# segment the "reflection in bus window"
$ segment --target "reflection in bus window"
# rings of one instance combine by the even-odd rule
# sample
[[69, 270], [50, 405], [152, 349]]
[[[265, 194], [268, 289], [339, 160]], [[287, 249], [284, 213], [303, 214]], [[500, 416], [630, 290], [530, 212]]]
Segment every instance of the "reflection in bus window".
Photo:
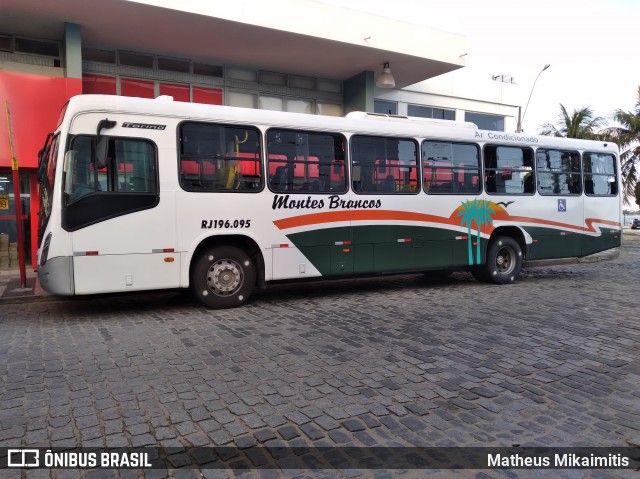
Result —
[[184, 123], [180, 129], [180, 182], [182, 187], [189, 191], [239, 191], [256, 192], [262, 189], [260, 143], [258, 131], [249, 127], [234, 127], [203, 123]]
[[480, 189], [479, 179], [480, 175], [479, 150], [477, 145], [469, 144], [445, 142], [425, 141], [422, 146], [424, 190], [428, 193], [457, 193], [470, 194], [479, 193]]
[[614, 156], [609, 154], [584, 153], [584, 176], [585, 192], [587, 195], [602, 196], [614, 196], [618, 194], [617, 179], [617, 175], [615, 167], [615, 160]]
[[298, 131], [277, 129], [270, 129], [267, 133], [267, 152], [270, 189], [275, 192], [298, 193], [342, 193], [346, 191], [345, 138], [341, 135], [328, 133], [314, 133]]
[[357, 193], [376, 193], [393, 194], [418, 193], [417, 158], [417, 146], [415, 140], [361, 136], [354, 136], [351, 141], [352, 163], [352, 188]]
[[486, 145], [484, 149], [485, 173], [485, 188], [487, 193], [494, 194], [533, 194], [535, 189], [533, 162], [533, 151], [528, 148]]
[[69, 202], [74, 202], [82, 197], [95, 192], [95, 177], [94, 164], [92, 163], [94, 138], [86, 136], [75, 137], [73, 142], [69, 158], [67, 168], [65, 188], [65, 193], [67, 193]]
[[149, 141], [135, 139], [109, 138], [108, 143], [107, 163], [104, 167], [96, 168], [94, 160], [95, 137], [79, 136], [72, 141], [70, 160], [65, 180], [65, 190], [69, 204], [95, 192], [108, 193], [157, 193], [157, 181], [155, 148]]
[[582, 193], [580, 159], [580, 154], [576, 151], [557, 150], [547, 149], [538, 149], [536, 153], [536, 161], [538, 184], [538, 192], [542, 195], [578, 195]]

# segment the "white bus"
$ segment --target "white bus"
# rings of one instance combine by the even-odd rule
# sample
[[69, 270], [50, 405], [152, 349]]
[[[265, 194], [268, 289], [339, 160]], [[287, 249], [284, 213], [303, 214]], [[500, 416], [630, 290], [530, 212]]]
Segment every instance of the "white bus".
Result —
[[39, 171], [41, 208], [37, 273], [43, 289], [56, 294], [71, 295], [162, 289], [188, 288], [209, 308], [227, 308], [244, 304], [254, 289], [274, 281], [412, 272], [468, 270], [478, 279], [500, 284], [513, 282], [527, 261], [584, 256], [621, 245], [621, 204], [618, 150], [616, 144], [478, 130], [474, 124], [354, 113], [341, 118], [174, 102], [169, 96], [152, 100], [113, 96], [85, 95], [72, 98], [65, 107], [58, 129], [50, 135], [40, 155]]

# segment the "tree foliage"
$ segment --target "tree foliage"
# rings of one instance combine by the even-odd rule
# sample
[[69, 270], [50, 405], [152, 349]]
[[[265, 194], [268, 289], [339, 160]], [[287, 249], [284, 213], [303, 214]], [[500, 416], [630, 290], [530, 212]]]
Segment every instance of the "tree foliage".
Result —
[[560, 103], [560, 113], [556, 124], [546, 123], [541, 126], [540, 135], [616, 142], [620, 149], [621, 170], [623, 199], [624, 203], [628, 205], [633, 197], [637, 197], [637, 186], [640, 174], [639, 168], [640, 162], [640, 85], [634, 111], [616, 110], [611, 118], [621, 126], [611, 127], [606, 127], [606, 120], [601, 117], [596, 117], [590, 107], [585, 107], [573, 110], [570, 115], [564, 106]]
[[594, 116], [594, 112], [588, 106], [573, 110], [570, 115], [564, 105], [560, 104], [560, 113], [556, 124], [548, 123], [544, 123], [541, 127], [540, 134], [547, 136], [587, 139], [595, 139], [598, 134], [600, 129], [606, 125], [606, 119]]
[[621, 126], [608, 128], [605, 133], [608, 139], [615, 142], [619, 145], [621, 152], [621, 170], [625, 203], [629, 205], [629, 198], [636, 196], [636, 202], [640, 201], [638, 186], [638, 179], [639, 174], [638, 167], [640, 160], [640, 85], [638, 88], [636, 104], [634, 111], [626, 111], [619, 109], [614, 112], [613, 119]]

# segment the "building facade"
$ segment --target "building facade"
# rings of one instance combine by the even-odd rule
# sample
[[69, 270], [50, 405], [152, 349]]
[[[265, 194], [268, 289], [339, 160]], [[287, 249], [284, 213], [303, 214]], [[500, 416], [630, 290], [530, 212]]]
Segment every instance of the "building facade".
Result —
[[[510, 130], [514, 126], [518, 107], [509, 105], [491, 82], [467, 84], [459, 75], [465, 65], [466, 37], [458, 34], [310, 0], [211, 2], [155, 0], [56, 0], [3, 0], [0, 10], [0, 99], [5, 119], [0, 125], [0, 268], [16, 267], [15, 246], [3, 262], [2, 243], [16, 244], [16, 220], [11, 157], [15, 155], [18, 167], [27, 263], [36, 264], [38, 209], [37, 155], [49, 132], [55, 129], [62, 106], [73, 95], [93, 93], [152, 98], [168, 94], [177, 101], [194, 102], [338, 116], [357, 111], [472, 121], [483, 129]], [[395, 88], [378, 88], [375, 81], [388, 62], [395, 80]]]

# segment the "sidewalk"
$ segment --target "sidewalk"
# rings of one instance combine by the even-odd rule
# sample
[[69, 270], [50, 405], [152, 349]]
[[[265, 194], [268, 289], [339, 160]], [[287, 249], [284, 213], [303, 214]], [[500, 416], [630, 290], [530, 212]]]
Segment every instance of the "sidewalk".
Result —
[[21, 282], [20, 273], [19, 269], [13, 269], [4, 271], [0, 271], [0, 301], [15, 299], [20, 298], [43, 297], [49, 295], [40, 285], [36, 274], [31, 267], [26, 267], [26, 283], [24, 288]]

